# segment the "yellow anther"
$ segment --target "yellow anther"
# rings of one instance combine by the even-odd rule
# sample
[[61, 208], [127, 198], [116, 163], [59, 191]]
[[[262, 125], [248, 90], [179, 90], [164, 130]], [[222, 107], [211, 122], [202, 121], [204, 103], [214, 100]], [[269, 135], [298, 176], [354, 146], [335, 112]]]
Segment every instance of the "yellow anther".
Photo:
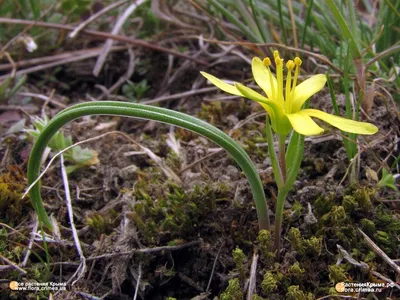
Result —
[[271, 65], [271, 61], [269, 57], [265, 57], [267, 58], [264, 58], [263, 63], [265, 67], [269, 67]]
[[290, 71], [294, 69], [295, 65], [296, 64], [292, 61], [294, 60], [289, 60], [286, 64], [287, 69]]
[[277, 67], [280, 66], [284, 65], [283, 64], [283, 59], [280, 58], [279, 55], [275, 57], [275, 63]]
[[294, 60], [295, 65], [297, 66], [301, 66], [302, 62], [302, 60], [298, 57], [297, 56]]
[[273, 53], [275, 60], [278, 56], [279, 59], [279, 53], [276, 49]]

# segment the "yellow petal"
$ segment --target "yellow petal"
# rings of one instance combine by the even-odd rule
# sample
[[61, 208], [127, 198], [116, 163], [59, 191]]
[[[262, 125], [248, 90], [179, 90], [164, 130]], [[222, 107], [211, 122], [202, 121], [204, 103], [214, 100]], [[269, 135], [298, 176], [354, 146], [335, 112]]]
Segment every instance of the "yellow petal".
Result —
[[352, 133], [359, 134], [371, 135], [377, 133], [378, 129], [375, 125], [365, 122], [361, 122], [348, 119], [326, 113], [322, 111], [313, 109], [306, 109], [296, 113], [299, 114], [306, 115], [320, 119], [339, 129], [343, 131]]
[[289, 120], [295, 131], [306, 136], [317, 135], [321, 134], [324, 130], [313, 121], [308, 115], [300, 113], [303, 111], [301, 111], [293, 114], [288, 114], [286, 115]]
[[293, 102], [291, 106], [291, 112], [294, 113], [298, 112], [301, 108], [305, 101], [310, 97], [321, 90], [324, 86], [326, 82], [326, 77], [322, 74], [318, 74], [306, 80], [297, 86], [296, 86], [293, 99]]
[[235, 81], [235, 86], [238, 91], [245, 97], [252, 100], [257, 102], [262, 103], [269, 105], [269, 104], [271, 101], [269, 99], [255, 91], [239, 83], [236, 83]]
[[[263, 89], [269, 99], [274, 100], [273, 95], [273, 89], [271, 85], [274, 84], [274, 90], [276, 94], [277, 92], [277, 81], [274, 75], [270, 74], [261, 59], [255, 56], [252, 60], [252, 70], [253, 76], [257, 84], [258, 85]], [[272, 81], [271, 83], [271, 79], [272, 77]]]
[[199, 72], [213, 84], [222, 90], [228, 93], [239, 96], [243, 96], [237, 88], [233, 85], [228, 84], [224, 82], [216, 77], [205, 72]]

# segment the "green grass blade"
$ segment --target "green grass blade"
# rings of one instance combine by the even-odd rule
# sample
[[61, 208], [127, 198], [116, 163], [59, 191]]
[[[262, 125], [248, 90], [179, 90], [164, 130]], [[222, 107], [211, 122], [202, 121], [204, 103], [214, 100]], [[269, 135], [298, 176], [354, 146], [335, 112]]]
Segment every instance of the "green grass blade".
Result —
[[342, 16], [333, 0], [326, 0], [326, 2], [330, 9], [336, 21], [340, 28], [343, 35], [348, 42], [350, 46], [351, 52], [353, 59], [357, 59], [361, 57], [361, 55], [355, 39], [346, 22], [343, 16]]

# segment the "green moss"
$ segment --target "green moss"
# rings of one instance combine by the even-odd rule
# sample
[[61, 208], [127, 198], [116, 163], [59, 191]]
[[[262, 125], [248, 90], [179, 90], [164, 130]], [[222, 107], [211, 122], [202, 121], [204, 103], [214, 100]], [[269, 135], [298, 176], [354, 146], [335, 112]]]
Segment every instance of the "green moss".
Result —
[[348, 221], [346, 213], [343, 207], [344, 206], [333, 206], [330, 211], [326, 214], [322, 216], [321, 220], [324, 224], [325, 225], [334, 226], [338, 226], [343, 224]]
[[236, 278], [229, 280], [228, 285], [228, 286], [224, 292], [220, 295], [220, 300], [242, 300], [244, 295], [238, 278]]
[[272, 264], [272, 263], [274, 259], [274, 254], [271, 250], [272, 240], [270, 231], [266, 230], [261, 230], [258, 235], [257, 240], [259, 245], [261, 257], [263, 260], [265, 264]]
[[300, 202], [296, 201], [295, 201], [292, 206], [291, 209], [291, 215], [292, 219], [298, 219], [303, 213], [303, 209], [304, 209]]
[[90, 228], [94, 230], [97, 235], [105, 234], [109, 234], [114, 229], [115, 225], [115, 221], [117, 216], [117, 212], [115, 210], [111, 210], [106, 213], [100, 212], [94, 212], [90, 214], [86, 217], [86, 223]]
[[373, 208], [373, 206], [371, 200], [371, 195], [372, 197], [375, 193], [375, 191], [376, 190], [365, 187], [362, 187], [355, 190], [354, 195], [355, 200], [359, 203], [360, 207], [363, 211], [367, 212]]
[[300, 267], [299, 262], [295, 262], [292, 266], [289, 267], [288, 272], [294, 279], [299, 280], [300, 280], [305, 271], [304, 269]]
[[314, 298], [311, 293], [306, 294], [301, 290], [300, 289], [298, 285], [293, 285], [288, 288], [288, 291], [286, 295], [286, 299], [289, 300], [310, 300], [314, 299]]
[[316, 215], [321, 216], [327, 213], [331, 210], [334, 205], [334, 201], [335, 195], [332, 193], [328, 194], [330, 195], [325, 195], [318, 197], [314, 204], [315, 208], [314, 211]]
[[196, 185], [192, 191], [186, 191], [181, 187], [171, 182], [162, 182], [157, 178], [152, 178], [148, 180], [140, 177], [134, 188], [133, 195], [136, 199], [135, 204], [127, 215], [135, 222], [142, 236], [148, 244], [157, 244], [161, 238], [165, 242], [177, 238], [184, 239], [188, 236], [192, 235], [203, 222], [207, 215], [215, 209], [217, 201], [221, 199], [226, 198], [229, 191], [226, 185], [218, 183], [211, 183], [200, 187]]
[[232, 253], [234, 262], [240, 278], [243, 283], [244, 277], [245, 279], [245, 274], [247, 267], [247, 257], [239, 247], [236, 247], [236, 249], [234, 249]]
[[261, 284], [261, 287], [263, 294], [267, 295], [273, 292], [277, 289], [278, 285], [278, 281], [272, 272], [266, 272], [264, 276], [264, 278]]
[[313, 236], [309, 239], [304, 239], [304, 246], [306, 250], [306, 252], [312, 255], [320, 255], [322, 246], [322, 237], [317, 237]]
[[397, 216], [397, 220], [393, 215], [393, 211], [386, 211], [386, 209], [383, 205], [379, 205], [377, 208], [376, 212], [375, 223], [377, 227], [378, 228], [384, 231], [397, 233], [400, 232], [400, 221], [398, 217]]
[[302, 237], [299, 229], [297, 228], [292, 227], [289, 231], [288, 237], [293, 249], [299, 253], [299, 254], [303, 254], [305, 251]]
[[373, 234], [376, 230], [376, 228], [374, 222], [368, 219], [365, 218], [361, 220], [361, 226], [364, 232], [369, 235]]
[[266, 300], [266, 299], [256, 294], [253, 294], [252, 299], [253, 300]]
[[355, 198], [354, 197], [349, 195], [345, 195], [343, 198], [342, 203], [342, 205], [344, 209], [347, 213], [351, 213], [357, 209], [359, 205]]
[[24, 171], [20, 167], [16, 166], [9, 166], [8, 170], [9, 171], [0, 176], [0, 218], [6, 220], [9, 225], [15, 224], [13, 222], [20, 222], [22, 217], [27, 214], [27, 210], [30, 206], [29, 197], [22, 198], [26, 184]]
[[329, 271], [329, 280], [335, 284], [339, 282], [343, 282], [348, 280], [348, 275], [346, 271], [339, 265], [332, 265], [328, 267]]

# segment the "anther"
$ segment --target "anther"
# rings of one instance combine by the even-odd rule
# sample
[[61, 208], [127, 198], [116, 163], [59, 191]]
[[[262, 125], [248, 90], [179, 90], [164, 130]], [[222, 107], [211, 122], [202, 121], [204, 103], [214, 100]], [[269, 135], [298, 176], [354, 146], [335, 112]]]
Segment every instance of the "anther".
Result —
[[302, 62], [302, 60], [298, 57], [297, 56], [294, 60], [295, 65], [297, 66], [301, 66]]
[[276, 49], [273, 53], [275, 60], [278, 56], [279, 59], [279, 53]]
[[269, 57], [265, 57], [267, 58], [264, 58], [263, 63], [265, 67], [269, 67], [271, 65], [271, 61]]
[[286, 64], [286, 66], [289, 71], [293, 70], [294, 66], [295, 68], [295, 62], [294, 64], [293, 60], [289, 60]]
[[276, 57], [275, 58], [275, 62], [276, 66], [282, 66], [283, 64], [283, 59], [280, 58], [279, 55]]

